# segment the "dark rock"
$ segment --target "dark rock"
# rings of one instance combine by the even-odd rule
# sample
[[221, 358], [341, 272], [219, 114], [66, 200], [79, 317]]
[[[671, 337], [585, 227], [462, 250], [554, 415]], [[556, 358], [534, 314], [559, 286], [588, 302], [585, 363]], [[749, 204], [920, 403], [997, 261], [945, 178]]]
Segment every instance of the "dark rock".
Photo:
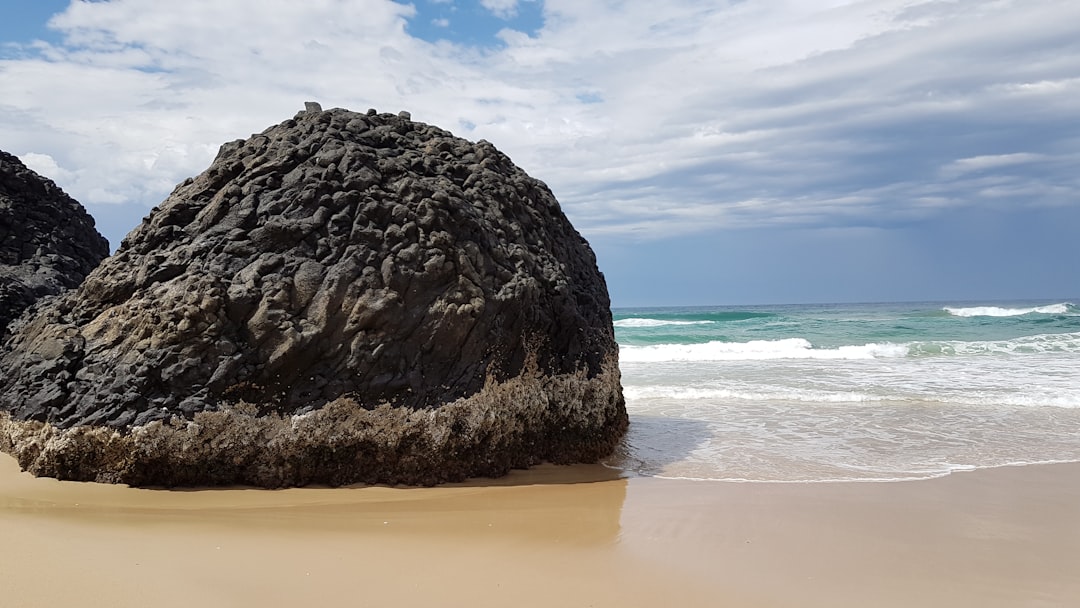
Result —
[[108, 243], [95, 229], [93, 220], [79, 203], [68, 196], [53, 182], [29, 169], [16, 157], [0, 150], [0, 340], [5, 336], [8, 325], [26, 309], [40, 299], [78, 286], [84, 278], [109, 252]]
[[23, 467], [43, 476], [157, 485], [242, 483], [269, 486], [356, 482], [433, 483], [476, 475], [496, 475], [544, 460], [559, 462], [594, 461], [610, 452], [626, 426], [606, 285], [588, 245], [568, 222], [546, 185], [529, 177], [486, 141], [474, 144], [400, 115], [308, 110], [245, 141], [226, 143], [205, 173], [184, 182], [124, 240], [119, 251], [88, 276], [79, 289], [52, 300], [16, 330], [0, 360], [0, 448], [15, 453]]

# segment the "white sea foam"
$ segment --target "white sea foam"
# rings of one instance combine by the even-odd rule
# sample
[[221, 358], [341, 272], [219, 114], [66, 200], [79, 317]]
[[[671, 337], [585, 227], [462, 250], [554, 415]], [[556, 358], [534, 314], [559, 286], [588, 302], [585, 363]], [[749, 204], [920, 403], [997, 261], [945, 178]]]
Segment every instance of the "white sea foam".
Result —
[[671, 400], [729, 404], [740, 402], [841, 404], [866, 403], [890, 401], [897, 403], [930, 403], [992, 407], [1003, 406], [1026, 407], [1047, 407], [1071, 409], [1080, 409], [1080, 390], [1070, 390], [1066, 388], [1018, 393], [995, 391], [967, 390], [954, 392], [932, 391], [933, 387], [925, 388], [914, 386], [902, 387], [907, 394], [874, 394], [849, 390], [828, 391], [805, 388], [776, 386], [753, 389], [737, 387], [688, 387], [664, 385], [647, 385], [643, 386], [624, 386], [623, 393], [628, 402], [638, 402], [648, 400]]
[[859, 392], [845, 391], [840, 392], [778, 387], [757, 390], [721, 387], [694, 387], [663, 385], [648, 385], [646, 386], [625, 386], [623, 390], [624, 396], [629, 400], [654, 399], [704, 400], [729, 401], [733, 400], [766, 402], [781, 401], [789, 402], [838, 403], [880, 401], [881, 397]]
[[644, 363], [707, 361], [769, 360], [790, 359], [843, 360], [878, 359], [937, 356], [1055, 353], [1080, 353], [1080, 332], [1060, 334], [1045, 334], [998, 341], [934, 341], [903, 343], [873, 343], [861, 345], [847, 345], [834, 348], [815, 348], [808, 340], [801, 338], [739, 342], [711, 342], [695, 344], [621, 345], [620, 360], [624, 362]]
[[628, 318], [614, 321], [612, 326], [623, 328], [645, 328], [667, 326], [709, 325], [713, 323], [712, 321], [704, 320], [689, 321], [673, 320], [666, 320], [646, 318]]
[[999, 392], [970, 392], [950, 395], [946, 394], [940, 394], [924, 397], [924, 401], [947, 404], [964, 405], [972, 405], [989, 407], [1004, 406], [1027, 407], [1038, 408], [1043, 407], [1073, 409], [1080, 409], [1080, 390], [1070, 390], [1064, 389], [1054, 392], [1042, 391], [1022, 393], [1003, 394]]
[[1031, 314], [1069, 314], [1074, 307], [1071, 303], [1059, 303], [1045, 306], [1022, 308], [1006, 308], [991, 306], [969, 307], [964, 308], [944, 307], [945, 311], [954, 316], [963, 317], [975, 317], [979, 316], [996, 317], [1004, 317], [1021, 316]]
[[888, 343], [844, 346], [832, 349], [815, 349], [808, 340], [800, 337], [780, 340], [764, 340], [734, 343], [714, 341], [700, 344], [664, 344], [641, 346], [623, 345], [620, 349], [620, 360], [624, 362], [707, 361], [743, 360], [805, 359], [865, 359], [903, 357], [908, 353], [908, 346]]
[[[682, 481], [735, 483], [754, 484], [787, 484], [796, 485], [850, 483], [896, 483], [936, 479], [955, 474], [960, 474], [982, 470], [1079, 463], [1079, 459], [1046, 460], [1035, 459], [1012, 462], [994, 463], [985, 465], [943, 464], [936, 470], [896, 471], [890, 476], [884, 476], [819, 478], [813, 477], [790, 479], [777, 479], [764, 475], [759, 478], [737, 477], [726, 477], [719, 474], [712, 477], [657, 474], [655, 478]], [[614, 466], [609, 466], [609, 468], [621, 468]]]
[[997, 341], [957, 341], [917, 342], [907, 345], [911, 354], [916, 356], [935, 355], [965, 355], [1010, 354], [1059, 353], [1080, 353], [1080, 332], [1058, 334], [1044, 334]]

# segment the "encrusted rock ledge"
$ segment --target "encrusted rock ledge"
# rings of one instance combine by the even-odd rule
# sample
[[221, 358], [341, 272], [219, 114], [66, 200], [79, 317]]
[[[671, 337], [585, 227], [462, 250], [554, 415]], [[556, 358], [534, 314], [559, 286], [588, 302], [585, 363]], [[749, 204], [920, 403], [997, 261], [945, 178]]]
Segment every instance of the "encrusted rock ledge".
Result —
[[160, 420], [122, 432], [109, 427], [85, 426], [61, 429], [40, 421], [17, 421], [0, 411], [0, 450], [12, 454], [23, 469], [35, 475], [61, 479], [162, 487], [183, 486], [250, 485], [271, 488], [317, 484], [337, 486], [355, 483], [425, 485], [457, 481], [470, 477], [495, 477], [545, 461], [556, 463], [594, 462], [611, 453], [628, 426], [616, 357], [607, 357], [599, 374], [590, 377], [584, 372], [546, 376], [530, 363], [519, 376], [503, 382], [490, 380], [479, 392], [433, 409], [399, 408], [384, 404], [369, 410], [349, 398], [341, 398], [316, 411], [299, 415], [258, 415], [256, 407], [242, 402], [225, 410], [196, 413], [192, 421], [177, 417], [165, 422]]

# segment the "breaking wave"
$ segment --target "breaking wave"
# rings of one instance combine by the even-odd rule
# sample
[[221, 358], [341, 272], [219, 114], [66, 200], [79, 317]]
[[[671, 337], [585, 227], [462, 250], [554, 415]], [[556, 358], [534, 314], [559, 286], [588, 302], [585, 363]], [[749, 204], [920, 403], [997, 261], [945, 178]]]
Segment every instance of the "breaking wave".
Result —
[[927, 341], [903, 343], [876, 343], [840, 346], [835, 348], [815, 348], [810, 341], [803, 338], [741, 342], [726, 342], [716, 341], [694, 344], [621, 345], [619, 359], [623, 362], [722, 361], [793, 359], [826, 359], [843, 360], [941, 356], [1053, 353], [1080, 353], [1080, 332], [1074, 333], [1027, 336], [1010, 340], [992, 341]]
[[648, 318], [629, 318], [614, 321], [612, 326], [622, 328], [644, 328], [668, 326], [707, 325], [712, 324], [714, 321], [703, 320], [687, 321], [654, 319]]
[[942, 309], [953, 316], [962, 317], [1010, 317], [1034, 314], [1070, 315], [1080, 314], [1080, 312], [1074, 304], [1066, 302], [1043, 306], [1022, 308], [1008, 308], [992, 306], [964, 307], [960, 308], [954, 307], [946, 307]]

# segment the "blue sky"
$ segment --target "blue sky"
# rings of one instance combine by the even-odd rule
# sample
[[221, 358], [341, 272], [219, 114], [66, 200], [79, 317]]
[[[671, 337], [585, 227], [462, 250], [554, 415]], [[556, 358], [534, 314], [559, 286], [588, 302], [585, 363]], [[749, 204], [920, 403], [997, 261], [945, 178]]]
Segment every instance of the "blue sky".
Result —
[[293, 115], [307, 100], [358, 110], [402, 111], [472, 140], [488, 139], [555, 192], [572, 222], [593, 245], [616, 306], [907, 300], [1030, 300], [1080, 298], [1080, 83], [1080, 4], [1071, 0], [980, 1], [970, 0], [788, 0], [605, 2], [566, 0], [307, 0], [96, 1], [5, 0], [0, 33], [0, 147], [57, 182], [89, 209], [114, 247], [178, 182], [205, 169], [221, 143], [250, 135]]

